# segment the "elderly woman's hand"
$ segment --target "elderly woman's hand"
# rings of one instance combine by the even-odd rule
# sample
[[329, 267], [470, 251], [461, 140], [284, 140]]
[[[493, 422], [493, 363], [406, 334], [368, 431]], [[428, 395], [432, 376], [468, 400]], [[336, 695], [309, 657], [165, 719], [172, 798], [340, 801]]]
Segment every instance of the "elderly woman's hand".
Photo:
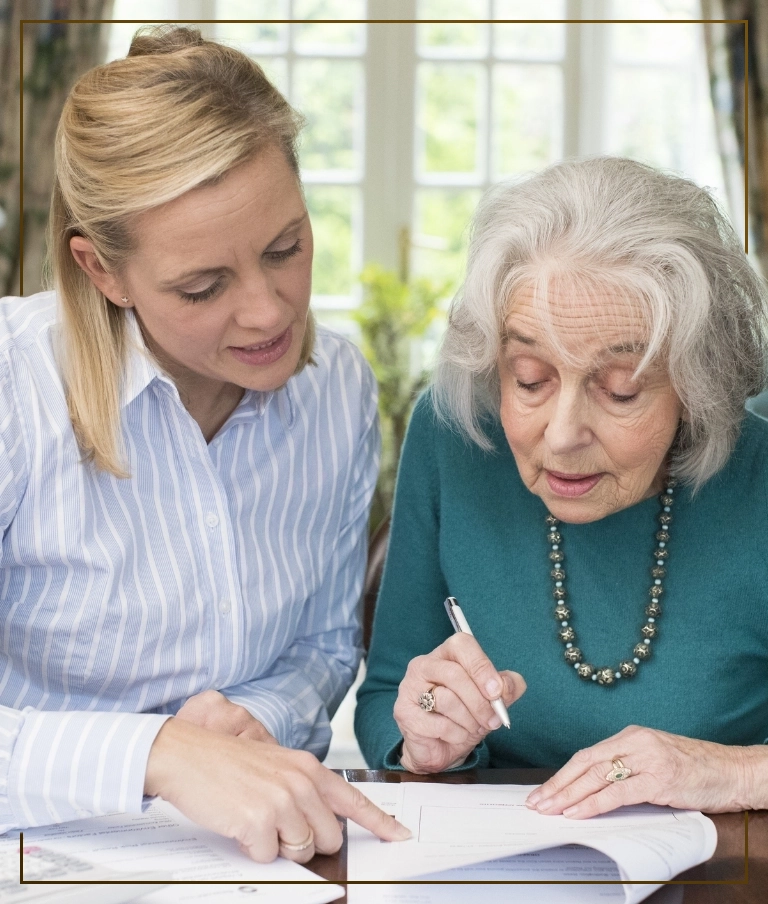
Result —
[[[730, 746], [692, 739], [658, 730], [630, 725], [617, 734], [591, 747], [580, 750], [550, 779], [530, 794], [526, 802], [527, 806], [547, 815], [563, 815], [573, 818], [586, 818], [612, 810], [620, 806], [644, 802], [712, 812], [730, 812], [766, 805], [759, 795], [768, 800], [768, 753], [759, 748]], [[628, 777], [617, 781], [608, 781], [615, 758], [632, 771]]]
[[[508, 671], [497, 672], [472, 635], [455, 634], [429, 654], [413, 658], [409, 664], [394, 707], [394, 716], [404, 739], [401, 762], [407, 770], [417, 773], [440, 772], [463, 761], [472, 750], [490, 731], [498, 728], [502, 723], [489, 702], [499, 696], [508, 707], [524, 693], [526, 685], [520, 674]], [[436, 707], [427, 713], [419, 704], [420, 694], [432, 690]]]
[[189, 698], [179, 710], [176, 717], [183, 721], [187, 721], [214, 732], [276, 744], [276, 740], [270, 732], [242, 706], [233, 703], [217, 690], [207, 690]]

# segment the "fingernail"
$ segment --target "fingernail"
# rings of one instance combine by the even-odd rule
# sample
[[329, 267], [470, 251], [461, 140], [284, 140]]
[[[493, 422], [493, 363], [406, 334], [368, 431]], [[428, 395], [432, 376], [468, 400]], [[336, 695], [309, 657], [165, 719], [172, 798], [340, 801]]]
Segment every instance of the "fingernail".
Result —
[[551, 799], [549, 800], [544, 800], [537, 804], [536, 809], [542, 812], [546, 811], [550, 809], [552, 805]]
[[501, 692], [501, 685], [497, 679], [493, 679], [488, 681], [485, 687], [488, 693], [494, 698], [499, 696]]
[[542, 798], [542, 793], [539, 789], [532, 791], [526, 800], [526, 804], [534, 805]]
[[498, 716], [494, 714], [492, 718], [489, 721], [489, 725], [491, 729], [495, 729], [499, 728], [501, 724], [501, 720]]
[[567, 808], [563, 811], [563, 815], [570, 818], [573, 817], [578, 816], [579, 812], [579, 806], [578, 805]]
[[407, 827], [395, 820], [396, 830], [396, 840], [400, 841], [404, 841], [409, 839], [413, 837], [412, 833]]

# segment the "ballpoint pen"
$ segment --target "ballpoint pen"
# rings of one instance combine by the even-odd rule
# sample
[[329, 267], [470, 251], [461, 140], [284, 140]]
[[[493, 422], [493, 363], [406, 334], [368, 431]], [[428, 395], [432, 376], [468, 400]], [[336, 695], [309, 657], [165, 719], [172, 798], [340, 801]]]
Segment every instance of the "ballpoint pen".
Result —
[[[456, 599], [449, 596], [444, 603], [448, 616], [456, 633], [462, 633], [474, 636], [472, 631]], [[510, 729], [510, 719], [506, 708], [501, 698], [498, 697], [490, 701], [491, 705], [505, 727]]]

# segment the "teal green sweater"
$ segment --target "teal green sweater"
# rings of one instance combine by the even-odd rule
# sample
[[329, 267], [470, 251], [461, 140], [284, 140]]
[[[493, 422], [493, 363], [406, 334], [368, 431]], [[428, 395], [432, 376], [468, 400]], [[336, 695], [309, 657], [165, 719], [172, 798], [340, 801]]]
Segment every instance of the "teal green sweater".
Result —
[[[376, 613], [367, 676], [359, 692], [355, 723], [362, 752], [371, 768], [396, 767], [401, 736], [391, 712], [409, 660], [434, 649], [453, 633], [442, 603], [448, 594], [457, 597], [478, 641], [497, 668], [519, 671], [527, 682], [527, 692], [510, 710], [512, 728], [493, 731], [468, 759], [465, 767], [559, 767], [575, 752], [634, 724], [728, 744], [768, 744], [768, 430], [768, 421], [747, 413], [739, 441], [726, 467], [694, 496], [684, 487], [676, 489], [663, 608], [651, 658], [639, 666], [637, 675], [606, 688], [580, 679], [564, 658], [555, 620], [544, 504], [524, 487], [500, 426], [492, 426], [493, 452], [487, 454], [435, 420], [429, 395], [422, 396], [412, 417], [400, 465], [389, 550]], [[656, 496], [594, 523], [562, 526], [571, 622], [586, 660], [597, 667], [628, 659], [644, 625], [659, 505]]]

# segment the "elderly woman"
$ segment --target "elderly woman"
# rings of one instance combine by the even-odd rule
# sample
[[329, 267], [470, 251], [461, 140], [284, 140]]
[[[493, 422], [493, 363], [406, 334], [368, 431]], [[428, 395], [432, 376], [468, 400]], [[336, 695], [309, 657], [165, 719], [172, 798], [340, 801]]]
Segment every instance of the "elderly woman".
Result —
[[[768, 572], [764, 550], [768, 527], [768, 424], [743, 407], [766, 383], [767, 296], [726, 220], [705, 190], [629, 160], [605, 158], [555, 166], [519, 184], [497, 186], [483, 201], [475, 219], [466, 282], [454, 303], [433, 386], [415, 408], [402, 458], [390, 544], [356, 724], [362, 749], [370, 765], [432, 774], [455, 766], [552, 767], [560, 770], [529, 797], [528, 805], [543, 813], [587, 817], [624, 804], [644, 801], [717, 811], [768, 806], [768, 707]], [[456, 596], [476, 637], [452, 632], [442, 601]], [[511, 707], [511, 730], [502, 729], [490, 701], [500, 696]]]
[[376, 478], [378, 449], [375, 383], [359, 352], [346, 340], [314, 325], [309, 308], [313, 241], [296, 159], [297, 115], [250, 58], [185, 28], [138, 34], [127, 58], [90, 71], [76, 84], [66, 103], [58, 130], [49, 244], [56, 291], [0, 304], [0, 570], [2, 581], [0, 668], [0, 831], [141, 807], [143, 794], [162, 795], [191, 818], [238, 841], [257, 860], [306, 859], [342, 844], [336, 813], [351, 816], [387, 839], [409, 834], [319, 762], [330, 740], [329, 719], [357, 672], [360, 632], [357, 609], [365, 557], [368, 507]]

